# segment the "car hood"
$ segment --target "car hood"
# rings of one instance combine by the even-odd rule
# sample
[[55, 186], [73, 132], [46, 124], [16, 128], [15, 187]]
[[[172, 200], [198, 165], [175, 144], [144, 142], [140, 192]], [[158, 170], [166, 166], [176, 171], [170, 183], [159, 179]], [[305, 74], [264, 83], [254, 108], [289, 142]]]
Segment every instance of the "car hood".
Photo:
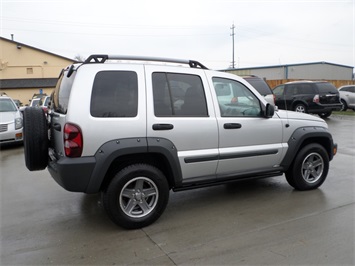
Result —
[[275, 112], [281, 119], [296, 120], [304, 120], [318, 122], [324, 123], [326, 122], [322, 119], [314, 115], [307, 114], [298, 112], [282, 110], [279, 110]]
[[20, 115], [16, 112], [1, 112], [0, 115], [0, 123], [14, 123], [15, 118], [20, 117]]

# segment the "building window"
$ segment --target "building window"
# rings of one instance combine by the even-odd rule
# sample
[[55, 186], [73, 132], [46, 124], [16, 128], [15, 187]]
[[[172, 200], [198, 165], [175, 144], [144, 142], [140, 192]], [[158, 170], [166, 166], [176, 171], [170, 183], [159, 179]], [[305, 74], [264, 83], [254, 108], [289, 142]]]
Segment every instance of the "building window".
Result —
[[33, 74], [33, 68], [27, 68], [27, 74]]

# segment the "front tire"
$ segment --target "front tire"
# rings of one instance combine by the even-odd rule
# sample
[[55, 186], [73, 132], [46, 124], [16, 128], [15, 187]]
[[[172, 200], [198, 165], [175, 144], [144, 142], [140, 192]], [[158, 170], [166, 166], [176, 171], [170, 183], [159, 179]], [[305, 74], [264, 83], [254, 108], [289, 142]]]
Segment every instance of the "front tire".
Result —
[[122, 227], [128, 229], [138, 229], [150, 225], [159, 218], [164, 211], [167, 205], [169, 197], [169, 188], [167, 180], [160, 170], [153, 166], [145, 164], [133, 164], [119, 171], [113, 178], [106, 189], [102, 193], [103, 205], [108, 215], [113, 222]]
[[290, 169], [285, 173], [287, 181], [290, 185], [296, 189], [301, 191], [315, 189], [322, 185], [326, 178], [328, 173], [329, 167], [329, 158], [327, 153], [323, 146], [316, 144], [309, 144], [301, 149], [297, 155]]

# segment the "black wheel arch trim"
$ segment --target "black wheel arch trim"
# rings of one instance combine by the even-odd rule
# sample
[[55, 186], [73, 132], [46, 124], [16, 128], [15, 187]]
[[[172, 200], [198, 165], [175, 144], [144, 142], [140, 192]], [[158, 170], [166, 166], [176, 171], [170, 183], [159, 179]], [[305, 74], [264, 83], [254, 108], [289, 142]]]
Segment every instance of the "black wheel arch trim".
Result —
[[330, 162], [333, 158], [333, 148], [337, 146], [333, 141], [332, 135], [330, 133], [327, 128], [321, 127], [303, 127], [295, 130], [288, 142], [288, 149], [284, 158], [281, 163], [281, 165], [286, 171], [290, 167], [296, 155], [300, 148], [306, 144], [311, 143], [317, 143], [323, 146], [326, 150], [329, 157]]
[[141, 155], [158, 154], [162, 155], [167, 160], [169, 172], [172, 176], [166, 178], [172, 178], [174, 185], [182, 183], [182, 175], [179, 161], [176, 149], [172, 142], [163, 138], [147, 138], [143, 137], [141, 138], [130, 138], [113, 140], [105, 143], [99, 148], [94, 157], [96, 162], [95, 167], [91, 175], [90, 181], [86, 189], [85, 193], [97, 193], [100, 189], [106, 174], [114, 161], [123, 156], [139, 154]]

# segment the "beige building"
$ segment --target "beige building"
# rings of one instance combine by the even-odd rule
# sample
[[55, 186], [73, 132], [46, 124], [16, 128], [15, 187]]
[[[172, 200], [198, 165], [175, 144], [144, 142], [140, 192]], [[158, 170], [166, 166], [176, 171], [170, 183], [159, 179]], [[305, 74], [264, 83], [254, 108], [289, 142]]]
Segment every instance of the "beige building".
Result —
[[5, 93], [14, 99], [20, 100], [24, 105], [29, 103], [32, 98], [33, 94], [42, 92], [50, 95], [55, 87], [58, 77], [62, 69], [76, 61], [75, 60], [51, 53], [31, 46], [1, 37], [0, 38], [0, 92]]

